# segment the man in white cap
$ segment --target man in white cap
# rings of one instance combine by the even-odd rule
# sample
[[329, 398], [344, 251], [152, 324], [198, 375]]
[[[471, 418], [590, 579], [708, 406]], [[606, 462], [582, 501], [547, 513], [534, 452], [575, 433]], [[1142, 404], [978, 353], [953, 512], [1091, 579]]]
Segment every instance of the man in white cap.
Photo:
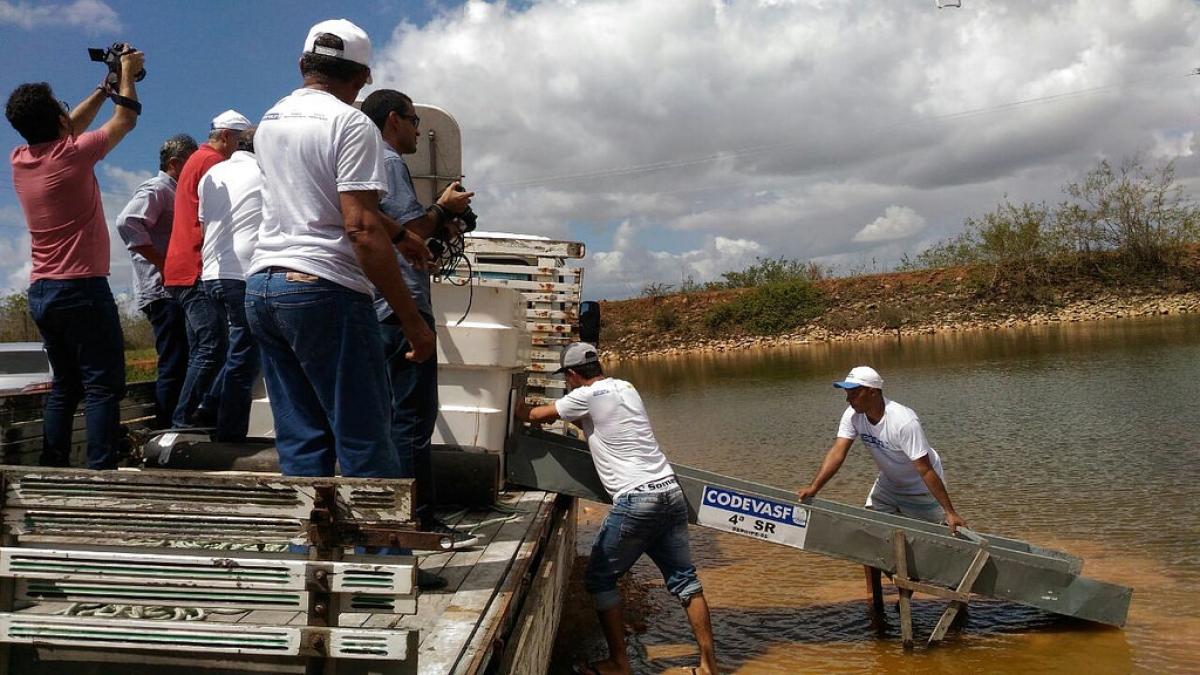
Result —
[[849, 405], [842, 415], [836, 439], [827, 452], [810, 486], [797, 491], [801, 501], [813, 497], [838, 471], [855, 439], [862, 439], [880, 470], [867, 498], [866, 505], [870, 509], [949, 525], [952, 535], [967, 524], [954, 508], [942, 479], [942, 464], [938, 454], [927, 441], [919, 419], [913, 410], [883, 396], [883, 380], [877, 371], [867, 365], [852, 368], [845, 380], [833, 383], [834, 387], [844, 390]]
[[217, 382], [218, 399], [215, 440], [223, 442], [237, 442], [245, 439], [248, 433], [253, 388], [261, 369], [258, 347], [247, 325], [245, 309], [245, 272], [252, 258], [262, 217], [262, 176], [254, 152], [255, 126], [241, 132], [237, 150], [228, 161], [218, 163], [205, 174], [199, 185], [199, 219], [203, 226], [202, 265], [201, 277], [205, 293], [215, 305], [228, 331], [228, 351], [223, 357], [224, 365]]
[[163, 271], [163, 284], [183, 308], [189, 335], [189, 358], [188, 369], [172, 421], [174, 427], [210, 426], [217, 421], [220, 379], [227, 343], [227, 327], [216, 304], [206, 294], [201, 283], [203, 231], [198, 215], [199, 203], [198, 189], [200, 181], [210, 168], [227, 159], [236, 151], [241, 133], [251, 126], [249, 120], [235, 110], [228, 110], [213, 118], [208, 140], [189, 157], [179, 176], [176, 189], [174, 222]]
[[648, 554], [662, 573], [668, 591], [681, 601], [699, 646], [700, 666], [692, 670], [701, 675], [714, 675], [718, 672], [709, 609], [690, 557], [687, 503], [673, 471], [656, 440], [640, 395], [631, 383], [604, 375], [595, 346], [577, 341], [563, 350], [560, 369], [572, 391], [553, 403], [535, 407], [520, 401], [515, 412], [517, 419], [539, 425], [562, 418], [581, 425], [600, 480], [611, 497], [613, 505], [594, 540], [586, 571], [585, 588], [591, 595], [609, 648], [609, 658], [598, 662], [576, 664], [572, 670], [583, 675], [629, 674], [632, 669], [626, 650], [617, 582], [643, 554]]
[[411, 348], [406, 357], [418, 363], [433, 356], [434, 336], [422, 319], [400, 273], [394, 250], [396, 246], [417, 264], [425, 264], [430, 253], [421, 240], [380, 211], [380, 198], [387, 190], [382, 137], [372, 120], [351, 105], [370, 78], [371, 42], [363, 30], [347, 20], [323, 21], [308, 31], [299, 64], [304, 86], [283, 98], [262, 117], [255, 138], [255, 150], [264, 177], [262, 226], [247, 278], [246, 303], [248, 324], [262, 351], [263, 371], [275, 421], [276, 446], [283, 475], [332, 476], [337, 465], [344, 476], [400, 478], [401, 466], [390, 436], [390, 394], [381, 336], [372, 300], [374, 288], [378, 288], [400, 321]]

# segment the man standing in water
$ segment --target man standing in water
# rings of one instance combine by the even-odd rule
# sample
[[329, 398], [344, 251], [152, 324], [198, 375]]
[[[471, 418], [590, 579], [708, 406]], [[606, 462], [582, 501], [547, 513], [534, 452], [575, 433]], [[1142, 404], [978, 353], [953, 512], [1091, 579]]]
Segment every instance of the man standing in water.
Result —
[[[919, 419], [913, 410], [882, 396], [883, 379], [872, 367], [860, 366], [852, 369], [845, 380], [833, 383], [834, 387], [845, 390], [848, 406], [842, 416], [835, 441], [826, 454], [811, 485], [796, 492], [802, 502], [814, 496], [840, 469], [854, 440], [859, 437], [867, 446], [880, 470], [866, 501], [866, 507], [879, 512], [902, 515], [922, 520], [949, 525], [952, 535], [967, 524], [954, 508], [942, 479], [942, 464], [939, 456], [927, 441]], [[880, 589], [881, 576], [879, 569], [864, 566], [868, 588], [874, 599], [873, 622], [882, 626], [883, 618]]]
[[562, 419], [578, 423], [584, 432], [598, 474], [613, 504], [593, 543], [584, 585], [592, 597], [610, 651], [607, 660], [574, 665], [573, 671], [584, 675], [631, 674], [621, 616], [620, 596], [616, 583], [644, 553], [650, 556], [663, 575], [668, 591], [681, 600], [699, 647], [701, 665], [692, 672], [702, 675], [718, 673], [709, 610], [690, 558], [687, 503], [670, 465], [658, 445], [639, 394], [631, 383], [604, 375], [595, 346], [575, 341], [562, 352], [560, 372], [564, 372], [570, 393], [553, 403], [534, 407], [521, 401], [515, 415], [523, 421], [540, 424]]
[[845, 390], [848, 406], [842, 416], [836, 439], [826, 454], [810, 486], [797, 491], [801, 501], [813, 497], [840, 469], [854, 440], [861, 439], [867, 446], [880, 470], [867, 498], [866, 506], [873, 510], [949, 525], [952, 535], [967, 524], [954, 509], [942, 479], [942, 464], [939, 456], [927, 441], [919, 419], [913, 410], [882, 396], [883, 379], [873, 368], [861, 366], [852, 369], [844, 381], [836, 382], [832, 386]]

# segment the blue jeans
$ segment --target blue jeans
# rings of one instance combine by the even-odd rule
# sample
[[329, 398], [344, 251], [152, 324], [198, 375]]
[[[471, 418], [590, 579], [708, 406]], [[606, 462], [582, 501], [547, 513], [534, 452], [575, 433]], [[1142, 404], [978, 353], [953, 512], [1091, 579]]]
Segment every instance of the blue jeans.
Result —
[[172, 418], [173, 427], [180, 428], [191, 426], [191, 418], [196, 409], [202, 405], [208, 410], [215, 409], [220, 389], [221, 363], [225, 357], [227, 349], [227, 326], [216, 304], [207, 296], [199, 282], [193, 286], [174, 286], [167, 289], [182, 306], [186, 319], [190, 351], [189, 362], [179, 401]]
[[228, 351], [223, 370], [218, 379], [221, 385], [217, 406], [216, 441], [233, 442], [244, 440], [248, 431], [253, 385], [261, 370], [261, 360], [258, 346], [247, 324], [245, 300], [246, 282], [238, 280], [219, 279], [203, 281], [204, 290], [212, 300], [228, 328]]
[[125, 391], [124, 352], [123, 337], [117, 308], [106, 278], [87, 278], [63, 280], [37, 280], [31, 286], [28, 293], [30, 313], [42, 336], [53, 372], [53, 385], [44, 405], [42, 466], [69, 467], [74, 413], [80, 401], [85, 400], [88, 468], [111, 469], [117, 466], [120, 437], [120, 403]]
[[170, 428], [173, 413], [177, 407], [187, 370], [189, 352], [187, 328], [182, 307], [176, 300], [163, 298], [156, 300], [142, 308], [153, 329], [158, 358], [157, 363], [155, 414], [155, 426], [159, 429]]
[[[401, 477], [415, 479], [416, 494], [414, 512], [425, 528], [432, 524], [433, 510], [436, 499], [431, 456], [431, 441], [439, 411], [436, 357], [420, 363], [414, 363], [403, 356], [412, 349], [396, 317], [392, 315], [380, 323], [391, 391], [391, 436], [397, 452], [401, 468]], [[436, 330], [434, 317], [421, 315], [431, 330]]]
[[703, 591], [690, 557], [687, 506], [682, 490], [677, 487], [666, 492], [644, 493], [629, 492], [616, 498], [610, 511], [594, 540], [585, 576], [585, 589], [592, 595], [596, 611], [603, 612], [619, 605], [621, 598], [616, 584], [644, 552], [648, 555], [662, 573], [668, 591], [686, 605], [690, 597]]
[[333, 476], [336, 462], [345, 477], [400, 477], [401, 469], [390, 436], [389, 393], [380, 332], [371, 297], [311, 275], [272, 268], [247, 278], [246, 309], [249, 326], [262, 351], [264, 376], [275, 422], [276, 445], [283, 474], [298, 476]]

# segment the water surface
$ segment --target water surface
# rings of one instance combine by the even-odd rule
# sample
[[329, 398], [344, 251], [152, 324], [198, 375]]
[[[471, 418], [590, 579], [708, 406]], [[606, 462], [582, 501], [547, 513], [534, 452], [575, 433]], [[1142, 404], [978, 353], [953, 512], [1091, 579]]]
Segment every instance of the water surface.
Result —
[[[1065, 674], [1200, 673], [1200, 519], [1194, 510], [1200, 446], [1200, 316], [1182, 316], [885, 339], [867, 342], [808, 345], [732, 354], [702, 354], [614, 363], [609, 371], [638, 385], [663, 448], [674, 462], [783, 488], [807, 485], [833, 438], [845, 400], [830, 384], [856, 365], [874, 365], [885, 379], [885, 395], [915, 409], [945, 465], [947, 484], [957, 508], [974, 529], [1024, 540], [1083, 557], [1085, 576], [1135, 588], [1128, 624], [1123, 630], [1101, 627], [1002, 602], [973, 600], [969, 625], [936, 649], [906, 654], [900, 649], [898, 628], [881, 637], [868, 630], [862, 571], [852, 564], [710, 530], [693, 528], [693, 550], [713, 613], [721, 658], [736, 673], [1060, 673]], [[696, 663], [684, 615], [663, 590], [657, 588], [635, 671], [656, 673]], [[861, 505], [876, 470], [864, 448], [857, 442], [840, 474], [821, 492], [821, 498]], [[944, 603], [918, 594], [915, 601], [917, 639], [931, 632]], [[633, 572], [640, 580], [661, 584], [653, 567], [644, 561]], [[893, 625], [897, 625], [893, 594], [887, 598]]]

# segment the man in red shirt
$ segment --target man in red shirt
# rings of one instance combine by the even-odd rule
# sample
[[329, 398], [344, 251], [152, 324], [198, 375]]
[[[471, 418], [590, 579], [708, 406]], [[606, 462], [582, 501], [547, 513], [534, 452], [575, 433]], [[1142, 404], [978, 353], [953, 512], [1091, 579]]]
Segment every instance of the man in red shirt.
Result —
[[[30, 313], [41, 334], [54, 374], [52, 390], [46, 400], [43, 427], [44, 445], [40, 463], [47, 466], [69, 466], [74, 412], [81, 399], [86, 402], [87, 462], [90, 469], [116, 468], [119, 441], [120, 403], [125, 391], [123, 338], [117, 308], [108, 283], [110, 254], [109, 235], [94, 168], [135, 126], [142, 105], [136, 99], [134, 75], [143, 70], [144, 54], [127, 46], [120, 58], [121, 68], [115, 91], [102, 84], [69, 113], [46, 82], [21, 84], [11, 93], [6, 106], [6, 119], [29, 144], [15, 148], [11, 155], [14, 187], [23, 209], [31, 237], [32, 259], [31, 285], [28, 292]], [[115, 101], [113, 116], [98, 129], [88, 132], [106, 97]]]
[[227, 349], [227, 326], [216, 304], [205, 293], [201, 284], [203, 231], [198, 215], [199, 205], [198, 185], [208, 170], [218, 163], [226, 160], [236, 151], [241, 133], [251, 126], [249, 120], [234, 110], [227, 110], [213, 119], [209, 138], [186, 162], [180, 174], [176, 189], [174, 222], [163, 271], [164, 286], [183, 307], [188, 328], [190, 349], [188, 368], [178, 403], [172, 418], [172, 427], [211, 426], [216, 420], [222, 362]]

